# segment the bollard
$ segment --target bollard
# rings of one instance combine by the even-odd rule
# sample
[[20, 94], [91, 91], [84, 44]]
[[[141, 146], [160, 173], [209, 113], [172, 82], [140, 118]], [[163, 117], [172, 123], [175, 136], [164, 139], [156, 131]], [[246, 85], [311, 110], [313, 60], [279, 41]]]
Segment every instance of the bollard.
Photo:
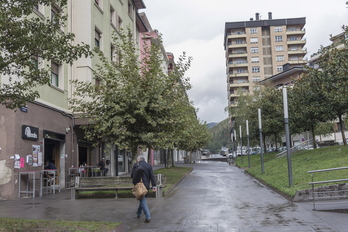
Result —
[[75, 187], [72, 187], [71, 190], [71, 200], [75, 200], [76, 199], [75, 196]]

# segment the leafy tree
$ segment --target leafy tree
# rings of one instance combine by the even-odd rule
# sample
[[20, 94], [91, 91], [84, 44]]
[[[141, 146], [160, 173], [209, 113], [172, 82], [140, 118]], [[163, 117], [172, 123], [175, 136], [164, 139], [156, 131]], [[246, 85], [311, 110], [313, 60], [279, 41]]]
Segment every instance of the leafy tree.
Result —
[[266, 152], [266, 143], [265, 139], [268, 137], [274, 136], [274, 142], [277, 147], [277, 140], [280, 135], [284, 132], [284, 121], [283, 106], [283, 102], [282, 91], [278, 89], [271, 87], [265, 87], [261, 93], [262, 93], [261, 97], [258, 104], [261, 110], [262, 124], [262, 133], [264, 137], [264, 149]]
[[100, 81], [100, 86], [80, 81], [74, 81], [77, 91], [71, 101], [74, 112], [80, 112], [80, 117], [87, 119], [89, 123], [83, 126], [86, 138], [97, 143], [102, 140], [117, 145], [122, 149], [130, 149], [135, 157], [139, 145], [151, 148], [173, 148], [177, 145], [179, 140], [177, 136], [181, 135], [178, 131], [187, 126], [190, 120], [185, 112], [189, 109], [186, 99], [186, 91], [190, 86], [187, 78], [184, 78], [185, 71], [189, 68], [191, 58], [182, 55], [172, 71], [168, 76], [161, 66], [163, 61], [161, 57], [160, 42], [145, 48], [145, 57], [140, 63], [137, 50], [130, 33], [124, 32], [114, 38], [118, 62], [110, 62], [100, 51], [96, 51], [101, 59], [101, 63], [95, 73], [96, 77]]
[[90, 55], [88, 45], [73, 45], [74, 34], [70, 33], [64, 33], [62, 30], [66, 22], [67, 16], [61, 13], [56, 14], [53, 21], [49, 16], [34, 16], [35, 8], [39, 3], [45, 6], [54, 6], [60, 9], [64, 10], [68, 0], [1, 0], [0, 16], [0, 30], [1, 34], [0, 45], [1, 52], [0, 59], [0, 73], [7, 78], [0, 87], [0, 103], [6, 107], [12, 109], [22, 106], [28, 101], [32, 101], [39, 97], [39, 92], [34, 88], [39, 85], [49, 84], [50, 80], [50, 65], [44, 68], [38, 68], [38, 60], [49, 61], [53, 60], [58, 63], [68, 63], [72, 65], [73, 61], [84, 55]]
[[[335, 116], [331, 118], [333, 120], [338, 117], [341, 130], [344, 145], [348, 145], [347, 144], [344, 132], [344, 126], [343, 117], [348, 111], [348, 45], [348, 41], [343, 38], [338, 43], [334, 43], [330, 46], [322, 48], [322, 54], [319, 59], [320, 65], [320, 71], [318, 76], [322, 84], [321, 89], [325, 97], [329, 100], [330, 104], [330, 108], [328, 110], [332, 112]], [[343, 27], [344, 31], [345, 39], [348, 35], [348, 27]], [[344, 46], [338, 46], [339, 44]]]
[[[316, 127], [323, 123], [327, 122], [328, 120], [334, 116], [330, 108], [330, 99], [326, 98], [324, 94], [321, 89], [322, 84], [323, 86], [322, 78], [319, 77], [323, 74], [318, 69], [314, 69], [306, 66], [305, 72], [301, 78], [297, 80], [292, 90], [290, 88], [289, 95], [289, 108], [290, 114], [292, 118], [290, 126], [291, 126], [292, 132], [296, 132], [300, 133], [304, 131], [311, 131], [313, 140], [315, 137], [315, 131]], [[313, 143], [315, 149], [316, 147], [316, 143]]]

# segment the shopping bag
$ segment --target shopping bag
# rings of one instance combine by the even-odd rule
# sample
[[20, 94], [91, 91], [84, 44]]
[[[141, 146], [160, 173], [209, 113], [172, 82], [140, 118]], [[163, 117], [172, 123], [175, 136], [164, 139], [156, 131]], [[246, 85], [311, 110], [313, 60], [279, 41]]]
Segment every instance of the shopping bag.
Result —
[[139, 200], [143, 199], [143, 198], [148, 192], [148, 191], [142, 181], [136, 184], [132, 190], [133, 195], [135, 196], [137, 200]]

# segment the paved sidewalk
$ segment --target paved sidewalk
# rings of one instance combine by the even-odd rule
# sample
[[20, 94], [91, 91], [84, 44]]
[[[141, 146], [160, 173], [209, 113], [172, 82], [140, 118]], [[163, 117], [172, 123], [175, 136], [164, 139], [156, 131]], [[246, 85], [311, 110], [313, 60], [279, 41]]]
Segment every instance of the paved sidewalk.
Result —
[[193, 172], [189, 175], [166, 197], [158, 199], [152, 198], [146, 198], [151, 212], [151, 223], [144, 223], [144, 215], [139, 220], [135, 214], [138, 203], [135, 199], [129, 198], [107, 199], [84, 199], [70, 200], [70, 190], [64, 190], [60, 193], [32, 199], [4, 200], [0, 201], [0, 217], [14, 217], [36, 219], [90, 221], [115, 221], [124, 223], [122, 231], [147, 232], [162, 232], [177, 231], [194, 232], [199, 231], [216, 232], [272, 232], [287, 231], [300, 232], [304, 231], [337, 232], [347, 231], [347, 214], [318, 211], [312, 211], [312, 206], [310, 202], [298, 203], [291, 202], [266, 187], [237, 168], [222, 162], [207, 162], [203, 161], [195, 164], [188, 164], [194, 167]]

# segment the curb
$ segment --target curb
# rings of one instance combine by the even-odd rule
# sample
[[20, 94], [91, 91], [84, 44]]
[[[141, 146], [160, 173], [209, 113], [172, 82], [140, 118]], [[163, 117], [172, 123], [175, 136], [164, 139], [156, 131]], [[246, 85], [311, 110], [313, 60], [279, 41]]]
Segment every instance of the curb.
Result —
[[194, 169], [192, 166], [192, 170], [184, 175], [181, 179], [166, 191], [166, 193], [163, 192], [162, 195], [162, 197], [164, 197], [170, 194], [178, 184], [180, 184], [185, 177], [186, 179], [186, 176], [190, 174]]

